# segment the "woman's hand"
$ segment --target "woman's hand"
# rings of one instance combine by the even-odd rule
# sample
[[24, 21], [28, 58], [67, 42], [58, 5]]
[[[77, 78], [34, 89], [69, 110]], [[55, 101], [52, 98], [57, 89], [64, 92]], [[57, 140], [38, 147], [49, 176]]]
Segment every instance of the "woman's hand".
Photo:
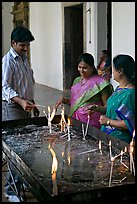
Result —
[[63, 98], [59, 98], [57, 102], [56, 101], [55, 109], [59, 108], [58, 107], [58, 106], [63, 105], [64, 97]]
[[98, 111], [99, 106], [97, 105], [90, 105], [92, 106], [88, 107], [87, 111], [88, 109], [88, 115], [92, 114], [97, 111]]
[[57, 109], [59, 105], [68, 104], [69, 104], [69, 99], [68, 99], [64, 97], [61, 98], [56, 102], [55, 109]]
[[99, 121], [101, 125], [110, 125], [111, 121], [112, 120], [105, 115], [101, 115]]

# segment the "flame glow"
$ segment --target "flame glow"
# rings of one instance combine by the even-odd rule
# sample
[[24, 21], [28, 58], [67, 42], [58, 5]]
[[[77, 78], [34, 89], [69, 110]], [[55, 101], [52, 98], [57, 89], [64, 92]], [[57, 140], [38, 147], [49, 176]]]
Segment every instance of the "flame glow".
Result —
[[52, 166], [51, 173], [52, 174], [57, 171], [58, 163], [55, 152], [54, 151], [50, 146], [50, 145], [49, 143], [49, 148], [51, 152], [53, 158], [52, 162]]

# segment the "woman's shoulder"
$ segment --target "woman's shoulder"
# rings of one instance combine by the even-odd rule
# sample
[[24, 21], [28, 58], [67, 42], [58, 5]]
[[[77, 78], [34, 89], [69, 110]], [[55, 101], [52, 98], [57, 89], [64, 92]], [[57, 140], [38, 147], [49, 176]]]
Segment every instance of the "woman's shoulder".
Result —
[[91, 77], [93, 78], [90, 79], [94, 80], [93, 79], [98, 82], [105, 82], [109, 84], [111, 83], [102, 76], [97, 74]]
[[75, 78], [73, 82], [73, 85], [81, 81], [81, 76], [79, 76]]

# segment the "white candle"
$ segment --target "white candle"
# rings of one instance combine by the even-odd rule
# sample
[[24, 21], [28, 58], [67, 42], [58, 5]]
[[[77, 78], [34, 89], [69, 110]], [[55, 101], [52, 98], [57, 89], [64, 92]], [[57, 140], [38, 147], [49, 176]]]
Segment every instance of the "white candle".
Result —
[[44, 114], [47, 119], [48, 119], [47, 115], [45, 111], [43, 111]]
[[111, 143], [111, 139], [109, 142], [109, 146], [110, 158], [111, 160], [112, 154]]
[[99, 149], [102, 156], [101, 144], [101, 140], [99, 140]]
[[82, 125], [82, 130], [83, 136], [83, 140], [85, 140], [84, 127], [83, 122]]
[[134, 147], [132, 145], [132, 141], [130, 144], [130, 148], [129, 146], [130, 150], [129, 148], [130, 161], [130, 168], [131, 174], [133, 171], [134, 177], [135, 175], [135, 169], [133, 157], [133, 151]]
[[90, 117], [88, 114], [88, 118], [86, 128], [84, 138], [86, 137], [88, 129]]
[[50, 115], [51, 109], [50, 111], [50, 106], [48, 106], [48, 119], [50, 119]]
[[68, 143], [68, 158], [67, 156], [68, 165], [70, 165], [70, 140]]
[[122, 162], [122, 157], [124, 152], [123, 151], [122, 149], [121, 152], [121, 164]]
[[68, 118], [68, 126], [67, 124], [68, 132], [68, 141], [70, 141], [70, 118]]
[[110, 173], [109, 184], [109, 188], [111, 185], [112, 176], [113, 170], [113, 166], [115, 158], [113, 157], [111, 157], [111, 166]]

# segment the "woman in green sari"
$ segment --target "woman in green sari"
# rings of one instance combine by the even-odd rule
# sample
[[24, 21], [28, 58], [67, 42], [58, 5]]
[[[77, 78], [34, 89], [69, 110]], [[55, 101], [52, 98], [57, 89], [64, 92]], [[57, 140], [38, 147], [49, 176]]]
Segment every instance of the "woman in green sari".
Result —
[[[135, 129], [135, 64], [134, 60], [131, 56], [123, 54], [114, 57], [113, 62], [113, 67], [112, 71], [114, 79], [119, 83], [114, 92], [109, 98], [107, 102], [107, 104], [106, 115], [101, 115], [99, 120], [101, 125], [101, 130], [111, 135], [128, 143], [130, 143]], [[103, 110], [103, 107], [98, 107], [99, 111]]]

